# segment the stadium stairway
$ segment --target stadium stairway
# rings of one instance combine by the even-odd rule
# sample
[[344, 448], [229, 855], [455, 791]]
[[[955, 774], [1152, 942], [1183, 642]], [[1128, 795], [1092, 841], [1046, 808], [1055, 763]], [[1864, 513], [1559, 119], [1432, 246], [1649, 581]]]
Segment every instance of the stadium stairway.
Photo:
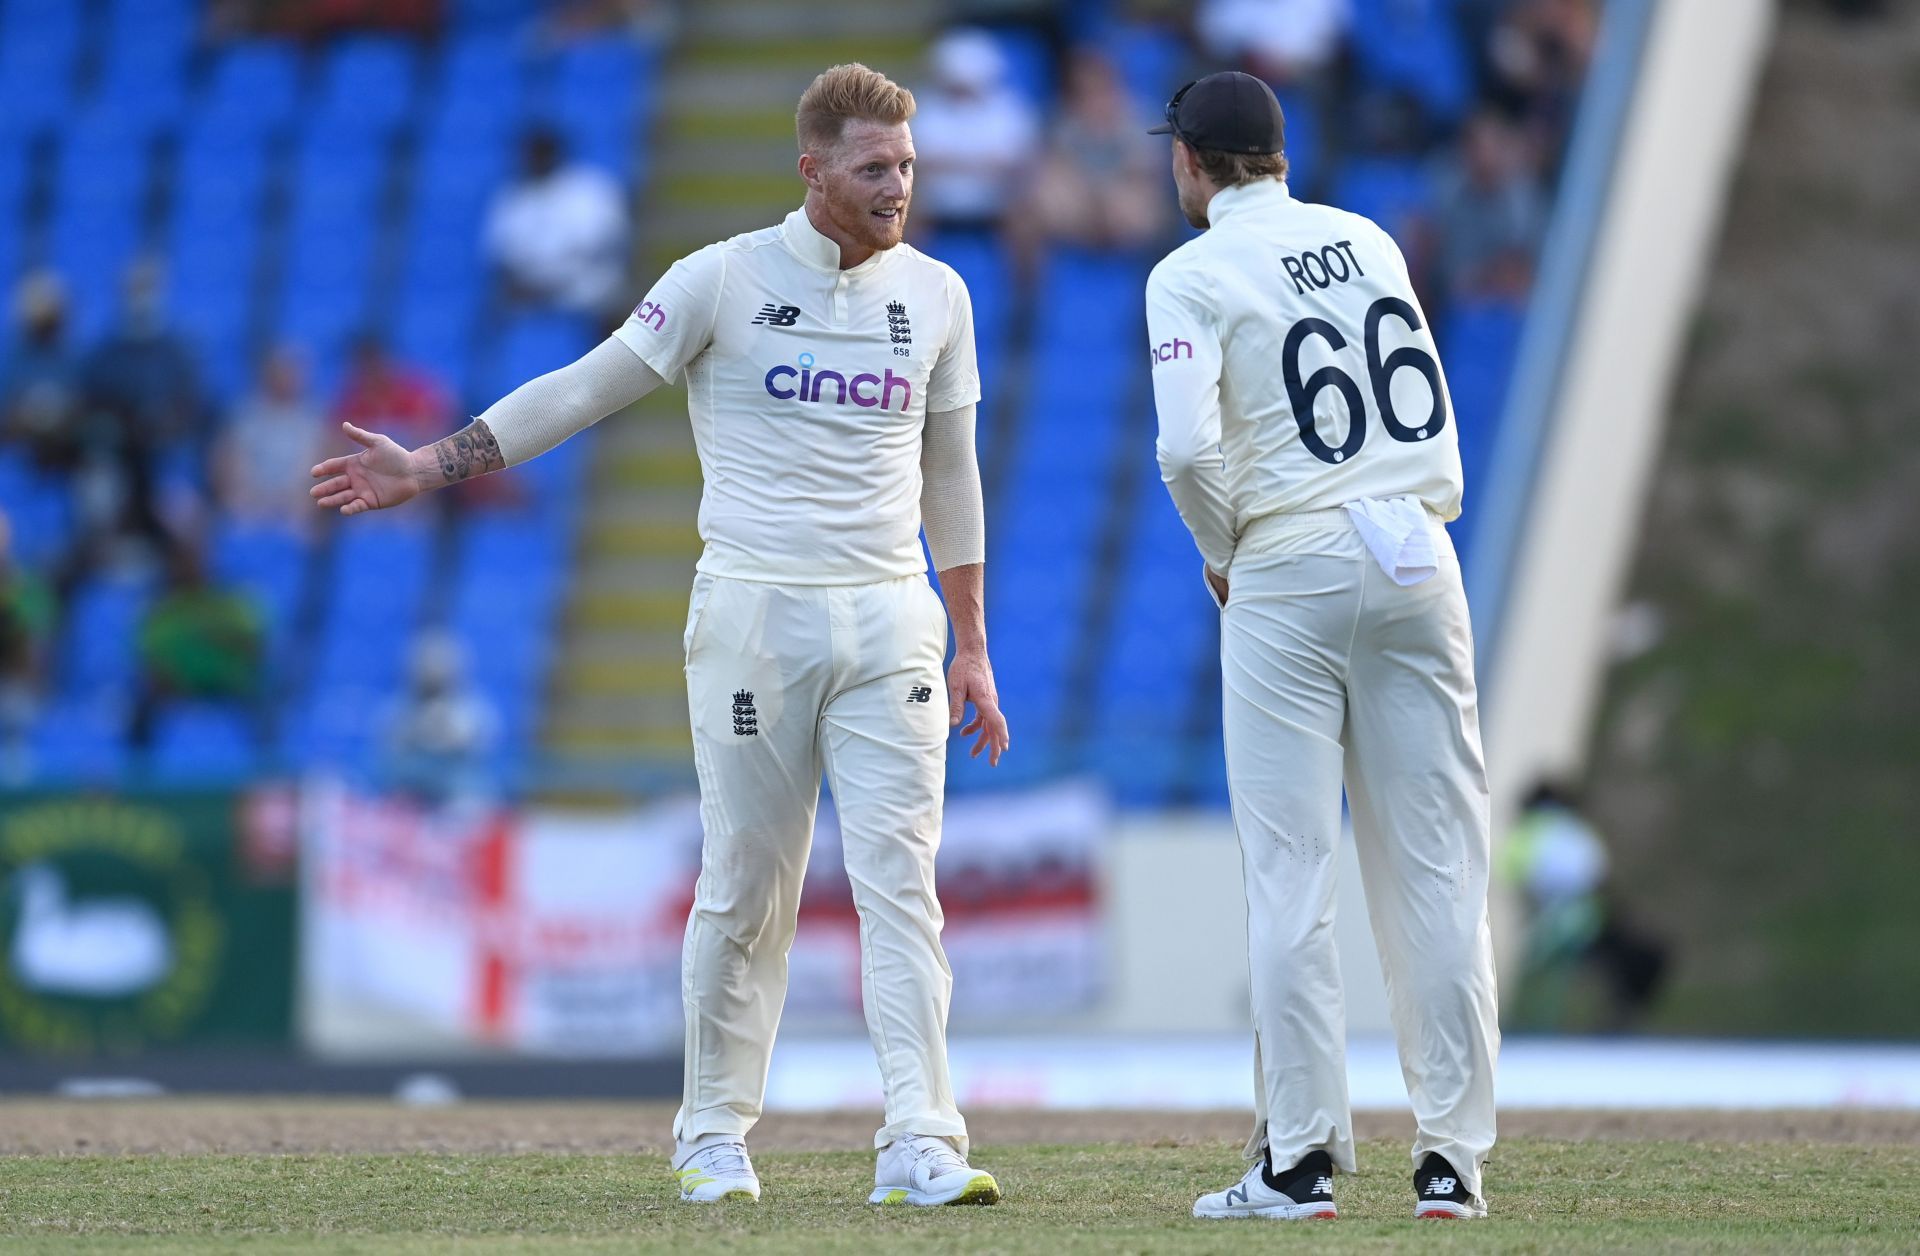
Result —
[[[563, 632], [543, 742], [557, 767], [555, 791], [577, 801], [612, 794], [637, 783], [684, 781], [691, 758], [680, 640], [698, 542], [695, 523], [701, 481], [680, 386], [660, 391], [604, 425], [598, 435], [573, 593]], [[636, 232], [635, 299], [672, 261], [713, 241], [774, 223], [801, 200], [792, 127], [794, 103], [813, 75], [830, 63], [857, 59], [910, 76], [938, 15], [932, 0], [877, 0], [824, 7], [791, 5], [777, 0], [725, 0], [686, 8], [658, 91], [661, 111], [651, 142], [653, 176]]]

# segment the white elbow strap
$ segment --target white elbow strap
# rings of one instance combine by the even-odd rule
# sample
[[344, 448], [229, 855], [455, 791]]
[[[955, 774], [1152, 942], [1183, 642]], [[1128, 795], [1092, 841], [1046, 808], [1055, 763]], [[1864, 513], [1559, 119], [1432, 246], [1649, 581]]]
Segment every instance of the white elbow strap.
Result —
[[985, 537], [983, 500], [974, 440], [977, 408], [970, 404], [959, 409], [928, 414], [923, 432], [921, 516], [935, 571], [985, 562]]

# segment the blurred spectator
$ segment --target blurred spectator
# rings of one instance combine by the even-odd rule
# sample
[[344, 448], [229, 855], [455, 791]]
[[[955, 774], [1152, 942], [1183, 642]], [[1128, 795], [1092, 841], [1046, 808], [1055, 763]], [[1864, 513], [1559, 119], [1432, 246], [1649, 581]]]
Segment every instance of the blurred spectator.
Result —
[[[1511, 1018], [1516, 1027], [1544, 1030], [1627, 1027], [1644, 1013], [1658, 990], [1666, 965], [1665, 947], [1632, 929], [1606, 891], [1610, 859], [1601, 836], [1581, 811], [1574, 793], [1562, 785], [1542, 782], [1529, 796], [1518, 824], [1501, 849], [1499, 872], [1520, 894], [1527, 915], [1524, 967]], [[1579, 978], [1591, 971], [1605, 985], [1600, 1009], [1579, 1007]]]
[[261, 367], [258, 389], [238, 404], [218, 440], [214, 470], [218, 499], [225, 513], [237, 523], [305, 531], [317, 516], [307, 492], [310, 468], [324, 456], [323, 411], [308, 392], [305, 362], [295, 351], [283, 346], [270, 354]]
[[389, 355], [384, 340], [377, 334], [365, 333], [356, 340], [352, 363], [333, 412], [333, 420], [349, 422], [363, 429], [386, 435], [410, 450], [435, 441], [449, 432], [455, 407], [444, 388], [430, 374], [397, 361]]
[[1551, 168], [1564, 148], [1598, 34], [1598, 14], [1593, 0], [1523, 0], [1511, 6], [1495, 21], [1488, 36], [1485, 56], [1486, 96], [1521, 127], [1538, 148], [1546, 167]]
[[138, 651], [141, 667], [141, 692], [133, 731], [136, 744], [146, 743], [158, 705], [169, 700], [250, 701], [261, 695], [264, 636], [262, 611], [245, 592], [213, 586], [207, 577], [203, 552], [196, 538], [182, 536], [169, 551], [167, 587], [146, 613], [138, 633]]
[[80, 412], [81, 383], [78, 363], [65, 342], [67, 308], [65, 290], [56, 276], [42, 271], [28, 276], [20, 282], [14, 305], [16, 330], [12, 345], [0, 363], [0, 440], [22, 443], [39, 466], [48, 469], [68, 469], [74, 465], [81, 447]]
[[470, 682], [471, 662], [459, 641], [443, 631], [428, 631], [416, 638], [410, 661], [407, 696], [388, 714], [385, 730], [387, 785], [433, 803], [481, 800], [496, 792], [485, 767], [499, 734], [500, 719], [491, 702]]
[[1020, 254], [1031, 259], [1042, 239], [1102, 250], [1130, 250], [1144, 245], [1159, 236], [1169, 221], [1165, 148], [1146, 133], [1151, 120], [1140, 117], [1110, 62], [1098, 53], [1082, 49], [1071, 59], [1063, 101], [1033, 192], [1031, 212], [1018, 218], [1015, 239]]
[[197, 505], [197, 489], [191, 478], [201, 466], [208, 438], [206, 407], [193, 354], [187, 342], [169, 326], [165, 310], [163, 274], [157, 262], [143, 258], [127, 268], [120, 322], [86, 355], [81, 372], [85, 403], [90, 409], [89, 456], [97, 472], [110, 468], [118, 474], [97, 477], [87, 490], [89, 531], [97, 541], [107, 535], [143, 537], [157, 544], [165, 541], [168, 520], [176, 527], [191, 524]]
[[1351, 0], [1205, 0], [1196, 16], [1196, 32], [1203, 50], [1212, 57], [1239, 67], [1276, 85], [1310, 83], [1322, 77], [1338, 56], [1353, 18]]
[[22, 754], [24, 738], [37, 716], [44, 687], [48, 650], [57, 610], [54, 592], [46, 580], [17, 564], [13, 558], [11, 525], [4, 513], [0, 513], [0, 779], [11, 779], [18, 773], [10, 770]]
[[931, 51], [932, 83], [916, 94], [918, 108], [912, 124], [916, 156], [912, 215], [916, 228], [951, 231], [998, 229], [1040, 141], [1036, 113], [1026, 98], [1008, 84], [1006, 59], [992, 37], [978, 30], [962, 29], [943, 34]]
[[499, 271], [507, 298], [515, 303], [552, 308], [598, 319], [610, 317], [620, 305], [626, 279], [628, 223], [624, 192], [617, 178], [591, 165], [567, 161], [562, 139], [550, 128], [536, 127], [523, 140], [521, 177], [498, 192], [487, 214], [485, 249]]
[[1509, 123], [1485, 108], [1468, 119], [1458, 153], [1448, 155], [1437, 179], [1435, 202], [1440, 286], [1446, 298], [1523, 299], [1531, 284], [1533, 263], [1547, 220], [1547, 201], [1530, 162], [1527, 145]]

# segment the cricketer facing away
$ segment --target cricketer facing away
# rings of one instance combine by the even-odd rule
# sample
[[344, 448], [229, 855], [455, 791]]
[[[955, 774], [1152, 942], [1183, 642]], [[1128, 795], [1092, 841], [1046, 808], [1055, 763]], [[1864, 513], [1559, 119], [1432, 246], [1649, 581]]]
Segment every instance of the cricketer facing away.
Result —
[[[887, 1095], [872, 1203], [996, 1203], [996, 1180], [967, 1164], [968, 1132], [952, 1096], [944, 1041], [951, 986], [934, 883], [948, 733], [970, 701], [976, 714], [964, 730], [995, 764], [1009, 743], [987, 656], [983, 608], [984, 520], [973, 436], [979, 392], [969, 294], [955, 271], [900, 242], [913, 188], [912, 94], [863, 65], [839, 65], [818, 76], [800, 99], [796, 118], [805, 203], [778, 225], [703, 248], [673, 265], [615, 334], [574, 364], [523, 385], [452, 437], [410, 453], [384, 437], [347, 428], [364, 450], [316, 466], [318, 504], [350, 514], [399, 504], [420, 492], [525, 461], [683, 374], [703, 477], [699, 558], [685, 636], [687, 687], [704, 828], [703, 860], [683, 949], [685, 1084], [672, 1161], [685, 1202], [760, 1197], [744, 1139], [760, 1115], [823, 769], [834, 793], [860, 929], [864, 1009]], [[947, 606], [927, 583], [919, 539], [923, 524]], [[949, 616], [957, 653], [943, 682]]]
[[1343, 781], [1415, 1124], [1416, 1217], [1484, 1217], [1480, 1171], [1495, 1137], [1496, 986], [1487, 913], [1490, 841], [1469, 624], [1459, 565], [1443, 523], [1459, 515], [1463, 479], [1451, 409], [1436, 352], [1397, 245], [1367, 218], [1290, 198], [1280, 108], [1268, 86], [1247, 74], [1218, 73], [1188, 85], [1166, 107], [1180, 209], [1202, 233], [1155, 266], [1146, 293], [1162, 475], [1202, 554], [1206, 581], [1221, 605], [1225, 752], [1247, 895], [1257, 1092], [1250, 1170], [1239, 1184], [1195, 1203], [1196, 1217], [1334, 1217], [1333, 1170], [1356, 1170], [1344, 1059], [1344, 1007], [1332, 932]]

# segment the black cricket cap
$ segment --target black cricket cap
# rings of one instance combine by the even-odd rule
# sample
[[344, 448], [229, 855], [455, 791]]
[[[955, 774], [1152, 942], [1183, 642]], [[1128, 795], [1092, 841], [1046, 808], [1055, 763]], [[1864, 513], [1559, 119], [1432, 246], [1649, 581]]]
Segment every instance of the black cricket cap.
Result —
[[1284, 151], [1284, 116], [1271, 87], [1257, 77], [1236, 70], [1207, 75], [1180, 88], [1166, 105], [1164, 124], [1150, 129], [1150, 134], [1171, 134], [1194, 148], [1244, 154], [1274, 154]]

